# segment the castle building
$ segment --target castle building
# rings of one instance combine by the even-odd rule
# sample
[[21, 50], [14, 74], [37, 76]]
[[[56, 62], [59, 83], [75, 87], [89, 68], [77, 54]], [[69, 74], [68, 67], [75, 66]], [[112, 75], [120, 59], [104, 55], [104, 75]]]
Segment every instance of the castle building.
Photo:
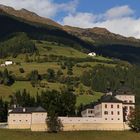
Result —
[[[85, 107], [81, 113], [81, 117], [59, 117], [59, 118], [62, 123], [63, 127], [63, 131], [68, 131], [89, 130], [125, 130], [130, 129], [127, 124], [128, 120], [128, 117], [131, 112], [131, 110], [135, 108], [135, 96], [125, 88], [122, 88], [113, 93], [110, 92], [104, 95], [96, 102], [92, 103], [88, 106]], [[9, 129], [30, 129], [33, 131], [47, 131], [46, 119], [47, 117], [47, 111], [41, 107], [33, 108], [20, 108], [22, 107], [18, 108], [9, 109], [8, 118], [8, 125]]]

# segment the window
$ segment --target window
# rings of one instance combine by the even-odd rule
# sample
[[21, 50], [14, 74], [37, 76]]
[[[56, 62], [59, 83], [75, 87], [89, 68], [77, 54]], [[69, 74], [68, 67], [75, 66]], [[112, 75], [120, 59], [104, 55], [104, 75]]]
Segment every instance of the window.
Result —
[[107, 108], [107, 104], [105, 104], [105, 108]]
[[12, 121], [15, 122], [15, 120]]
[[119, 108], [119, 105], [117, 105], [117, 108]]
[[113, 120], [113, 118], [110, 119]]
[[104, 119], [107, 120], [107, 118]]
[[111, 115], [115, 114], [113, 113], [115, 112], [111, 111]]
[[94, 112], [91, 110], [89, 110], [88, 113], [91, 114]]
[[118, 110], [117, 114], [120, 115], [120, 112]]
[[113, 108], [113, 105], [111, 105], [111, 108]]
[[120, 118], [117, 119], [120, 120]]
[[104, 114], [107, 115], [108, 115], [108, 111], [104, 111]]
[[131, 101], [130, 99], [129, 103], [133, 103], [132, 99]]

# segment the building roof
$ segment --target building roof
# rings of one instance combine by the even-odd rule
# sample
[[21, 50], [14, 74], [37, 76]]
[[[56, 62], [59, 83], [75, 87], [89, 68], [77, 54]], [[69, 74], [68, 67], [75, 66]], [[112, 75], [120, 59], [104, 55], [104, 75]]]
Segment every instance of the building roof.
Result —
[[46, 112], [46, 110], [44, 108], [40, 107], [15, 107], [17, 108], [13, 108], [11, 112], [8, 113], [30, 113], [28, 114], [35, 112]]
[[115, 93], [115, 95], [134, 95], [131, 89], [126, 86], [122, 86], [122, 87], [118, 89]]
[[111, 95], [103, 95], [97, 102], [93, 102], [83, 107], [83, 110], [88, 109], [94, 109], [95, 106], [102, 103], [123, 103], [123, 101], [117, 99], [115, 96]]
[[103, 103], [105, 102], [108, 103], [106, 102], [111, 103], [122, 103], [122, 101], [117, 99], [115, 96], [109, 95], [103, 95], [100, 99], [99, 101], [98, 99], [98, 103]]

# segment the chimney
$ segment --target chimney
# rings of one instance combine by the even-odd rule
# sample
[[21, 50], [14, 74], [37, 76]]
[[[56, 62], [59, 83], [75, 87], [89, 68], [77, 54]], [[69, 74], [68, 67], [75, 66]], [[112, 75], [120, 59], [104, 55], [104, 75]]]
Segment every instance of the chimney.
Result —
[[26, 108], [23, 108], [23, 112], [26, 112]]
[[16, 104], [13, 105], [14, 109], [18, 106]]

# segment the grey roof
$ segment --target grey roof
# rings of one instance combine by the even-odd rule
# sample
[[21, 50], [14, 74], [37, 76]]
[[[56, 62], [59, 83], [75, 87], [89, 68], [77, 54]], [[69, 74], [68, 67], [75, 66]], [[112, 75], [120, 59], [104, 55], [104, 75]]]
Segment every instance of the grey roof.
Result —
[[122, 87], [118, 89], [115, 93], [117, 95], [134, 95], [132, 91], [132, 89], [131, 89], [126, 86], [122, 86]]
[[40, 107], [16, 107], [15, 109], [14, 107], [10, 113], [29, 113], [29, 114], [33, 112], [46, 112], [46, 110], [44, 108]]
[[122, 103], [122, 101], [117, 99], [117, 98], [111, 95], [103, 95], [98, 102], [101, 103], [107, 102], [112, 103]]
[[117, 99], [115, 96], [111, 95], [103, 95], [97, 102], [93, 102], [89, 104], [84, 106], [82, 110], [89, 109], [94, 109], [95, 106], [102, 103], [123, 103], [123, 101]]

